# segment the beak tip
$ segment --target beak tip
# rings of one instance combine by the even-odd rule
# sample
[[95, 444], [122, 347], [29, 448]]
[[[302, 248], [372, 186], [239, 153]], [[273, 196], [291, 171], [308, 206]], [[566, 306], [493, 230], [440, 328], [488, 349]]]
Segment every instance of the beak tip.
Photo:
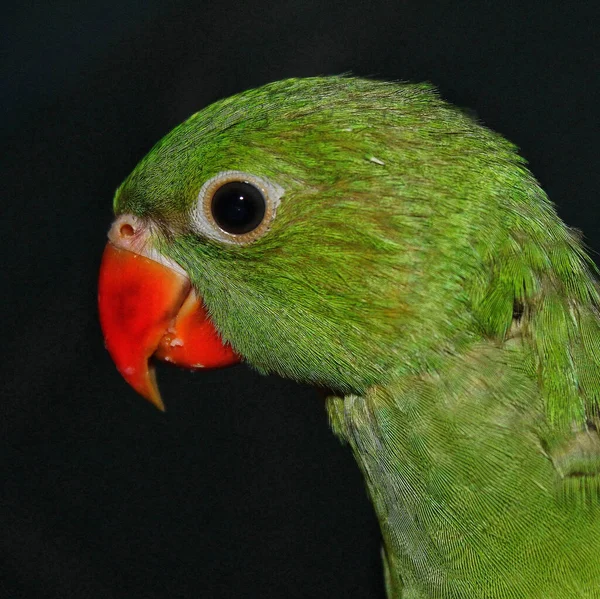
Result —
[[142, 395], [160, 411], [164, 413], [166, 409], [161, 397], [156, 378], [156, 372], [153, 365], [149, 365], [146, 372], [143, 388], [138, 390]]
[[156, 372], [154, 366], [151, 362], [148, 362], [140, 368], [130, 367], [118, 370], [121, 375], [134, 391], [140, 395], [162, 412], [166, 411], [165, 406], [162, 400], [156, 377]]
[[152, 401], [152, 402], [154, 405], [160, 412], [165, 413], [166, 411], [164, 404], [161, 399], [156, 400], [158, 401]]

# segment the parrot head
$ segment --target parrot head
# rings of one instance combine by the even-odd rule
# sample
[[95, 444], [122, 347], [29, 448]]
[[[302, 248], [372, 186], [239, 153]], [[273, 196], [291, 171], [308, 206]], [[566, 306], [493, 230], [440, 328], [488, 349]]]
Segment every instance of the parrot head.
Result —
[[416, 372], [490, 328], [506, 333], [513, 317], [514, 293], [495, 298], [493, 317], [485, 314], [491, 281], [487, 261], [507, 239], [508, 217], [504, 228], [492, 214], [506, 199], [508, 185], [513, 199], [530, 195], [538, 189], [512, 145], [442, 100], [429, 85], [385, 83], [353, 78], [326, 77], [281, 81], [222, 100], [197, 113], [160, 140], [118, 189], [114, 201], [115, 216], [101, 268], [99, 290], [100, 317], [107, 347], [122, 376], [140, 393], [162, 407], [151, 364], [152, 357], [190, 368], [220, 367], [243, 360], [257, 369], [346, 393], [359, 393], [401, 371]]

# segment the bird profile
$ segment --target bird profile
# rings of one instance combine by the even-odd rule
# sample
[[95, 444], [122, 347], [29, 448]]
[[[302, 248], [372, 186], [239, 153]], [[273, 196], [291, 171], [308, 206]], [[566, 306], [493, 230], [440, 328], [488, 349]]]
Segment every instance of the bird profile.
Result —
[[563, 223], [514, 145], [442, 99], [431, 85], [381, 82], [348, 76], [282, 80], [220, 101], [196, 113], [158, 142], [117, 190], [114, 200], [115, 217], [100, 271], [99, 310], [107, 347], [126, 382], [159, 407], [163, 407], [151, 362], [155, 357], [190, 369], [215, 368], [241, 361], [258, 370], [330, 390], [326, 405], [332, 429], [353, 450], [381, 526], [386, 587], [390, 599], [589, 599], [600, 597], [600, 313], [596, 269], [575, 232]]

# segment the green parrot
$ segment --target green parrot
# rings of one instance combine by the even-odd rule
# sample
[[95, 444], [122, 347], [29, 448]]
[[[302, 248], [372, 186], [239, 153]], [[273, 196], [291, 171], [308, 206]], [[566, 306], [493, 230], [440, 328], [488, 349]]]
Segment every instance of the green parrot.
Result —
[[273, 373], [329, 390], [326, 405], [333, 432], [353, 450], [381, 526], [386, 593], [392, 599], [588, 599], [600, 597], [600, 300], [594, 266], [575, 231], [565, 226], [512, 144], [440, 98], [429, 84], [388, 83], [349, 77], [321, 77], [281, 81], [222, 100], [191, 116], [156, 145], [119, 188], [114, 199], [115, 218], [100, 271], [99, 308], [106, 345], [121, 374], [139, 392], [162, 408], [152, 365], [153, 357], [196, 369], [224, 366], [241, 360], [263, 373]]

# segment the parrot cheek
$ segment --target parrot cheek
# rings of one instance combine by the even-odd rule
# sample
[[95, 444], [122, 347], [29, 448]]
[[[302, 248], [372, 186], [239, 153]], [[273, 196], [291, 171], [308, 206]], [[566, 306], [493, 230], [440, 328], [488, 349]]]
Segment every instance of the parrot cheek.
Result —
[[118, 247], [109, 241], [104, 252], [100, 269], [98, 293], [100, 322], [107, 348], [119, 372], [134, 389], [160, 409], [164, 409], [156, 381], [154, 368], [150, 360], [153, 355], [160, 359], [185, 368], [215, 368], [239, 362], [239, 358], [230, 346], [223, 343], [209, 318], [201, 301], [192, 290], [189, 280], [185, 275], [140, 254]]

